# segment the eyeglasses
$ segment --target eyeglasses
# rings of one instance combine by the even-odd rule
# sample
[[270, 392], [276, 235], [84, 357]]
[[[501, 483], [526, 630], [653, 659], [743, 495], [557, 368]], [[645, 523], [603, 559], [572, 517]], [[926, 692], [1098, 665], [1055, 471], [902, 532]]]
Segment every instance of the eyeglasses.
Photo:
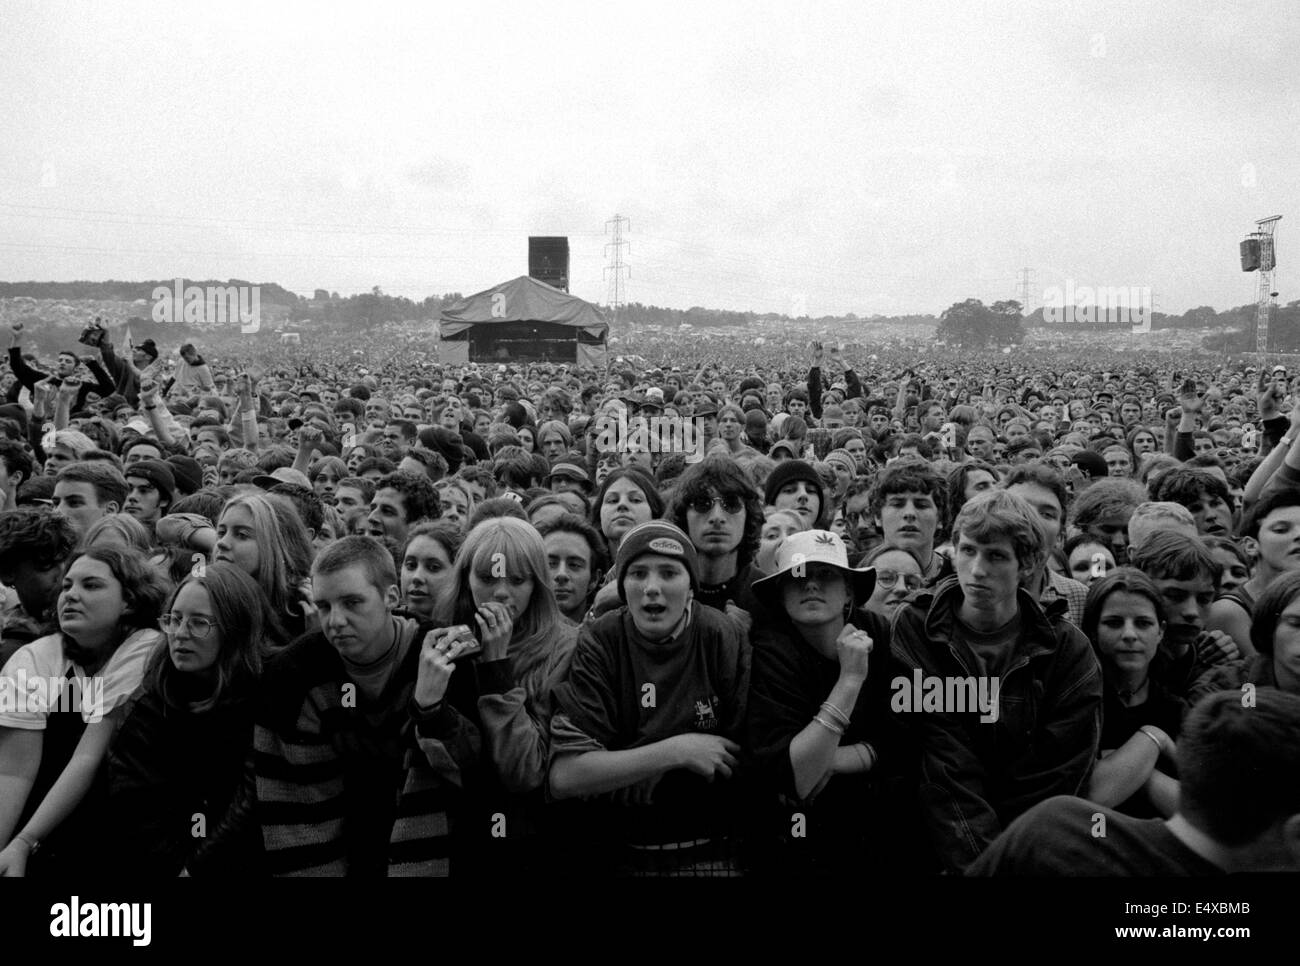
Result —
[[726, 496], [717, 498], [706, 498], [702, 497], [692, 500], [689, 505], [690, 509], [700, 514], [709, 514], [716, 505], [721, 505], [724, 512], [731, 514], [740, 513], [744, 508], [744, 501], [739, 495], [731, 494]]
[[159, 625], [167, 634], [176, 635], [183, 625], [187, 625], [189, 635], [198, 641], [206, 638], [214, 625], [213, 621], [200, 617], [193, 617], [185, 618], [170, 612], [160, 618]]
[[876, 569], [876, 581], [879, 586], [889, 589], [894, 588], [899, 580], [903, 580], [904, 588], [908, 591], [918, 590], [922, 585], [922, 576], [918, 574], [901, 574], [897, 571], [885, 569]]

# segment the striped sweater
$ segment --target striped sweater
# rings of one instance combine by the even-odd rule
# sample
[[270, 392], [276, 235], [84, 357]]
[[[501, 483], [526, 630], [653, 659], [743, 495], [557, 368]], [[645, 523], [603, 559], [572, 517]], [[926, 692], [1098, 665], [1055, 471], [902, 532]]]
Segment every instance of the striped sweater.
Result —
[[255, 729], [251, 775], [256, 823], [260, 826], [265, 870], [274, 876], [446, 876], [451, 852], [448, 813], [481, 752], [478, 728], [446, 702], [434, 716], [412, 716], [411, 705], [421, 641], [429, 627], [421, 626], [381, 699], [370, 706], [348, 680], [341, 659], [319, 631], [298, 638], [268, 666], [264, 682], [264, 699]]

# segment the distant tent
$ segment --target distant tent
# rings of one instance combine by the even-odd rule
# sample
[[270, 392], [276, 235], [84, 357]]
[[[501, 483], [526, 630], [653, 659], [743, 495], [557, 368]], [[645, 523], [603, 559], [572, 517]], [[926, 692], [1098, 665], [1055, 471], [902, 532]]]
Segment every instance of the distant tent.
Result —
[[523, 276], [467, 297], [444, 308], [439, 317], [439, 359], [444, 363], [538, 361], [572, 362], [581, 367], [605, 369], [607, 362], [608, 323], [597, 306], [528, 276]]

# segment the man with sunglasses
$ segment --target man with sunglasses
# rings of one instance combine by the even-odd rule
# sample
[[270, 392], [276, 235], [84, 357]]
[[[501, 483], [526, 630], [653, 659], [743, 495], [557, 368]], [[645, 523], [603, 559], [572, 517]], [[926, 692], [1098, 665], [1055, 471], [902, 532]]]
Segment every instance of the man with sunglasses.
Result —
[[757, 604], [750, 590], [751, 582], [762, 575], [753, 564], [764, 519], [763, 501], [743, 470], [728, 455], [714, 454], [688, 469], [680, 479], [666, 518], [688, 534], [697, 554], [699, 584], [694, 600], [729, 614], [747, 631]]

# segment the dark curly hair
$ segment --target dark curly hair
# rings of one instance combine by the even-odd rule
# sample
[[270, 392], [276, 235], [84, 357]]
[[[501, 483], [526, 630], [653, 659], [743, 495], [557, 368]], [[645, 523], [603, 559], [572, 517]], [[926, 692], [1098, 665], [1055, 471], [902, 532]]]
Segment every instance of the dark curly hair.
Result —
[[427, 476], [401, 472], [391, 472], [376, 483], [376, 492], [383, 489], [392, 489], [401, 494], [408, 524], [425, 519], [438, 519], [441, 515], [441, 505], [437, 490]]
[[765, 521], [765, 507], [763, 499], [744, 470], [729, 455], [713, 454], [686, 470], [678, 480], [671, 503], [664, 518], [678, 526], [684, 533], [689, 533], [687, 514], [690, 504], [697, 499], [710, 499], [714, 491], [721, 497], [738, 496], [744, 501], [745, 524], [737, 555], [737, 569], [744, 569], [752, 560], [759, 546], [762, 528]]
[[75, 549], [79, 538], [77, 532], [66, 519], [45, 508], [21, 508], [16, 510], [0, 513], [0, 570], [11, 571], [19, 567], [33, 567], [46, 569], [66, 561]]

